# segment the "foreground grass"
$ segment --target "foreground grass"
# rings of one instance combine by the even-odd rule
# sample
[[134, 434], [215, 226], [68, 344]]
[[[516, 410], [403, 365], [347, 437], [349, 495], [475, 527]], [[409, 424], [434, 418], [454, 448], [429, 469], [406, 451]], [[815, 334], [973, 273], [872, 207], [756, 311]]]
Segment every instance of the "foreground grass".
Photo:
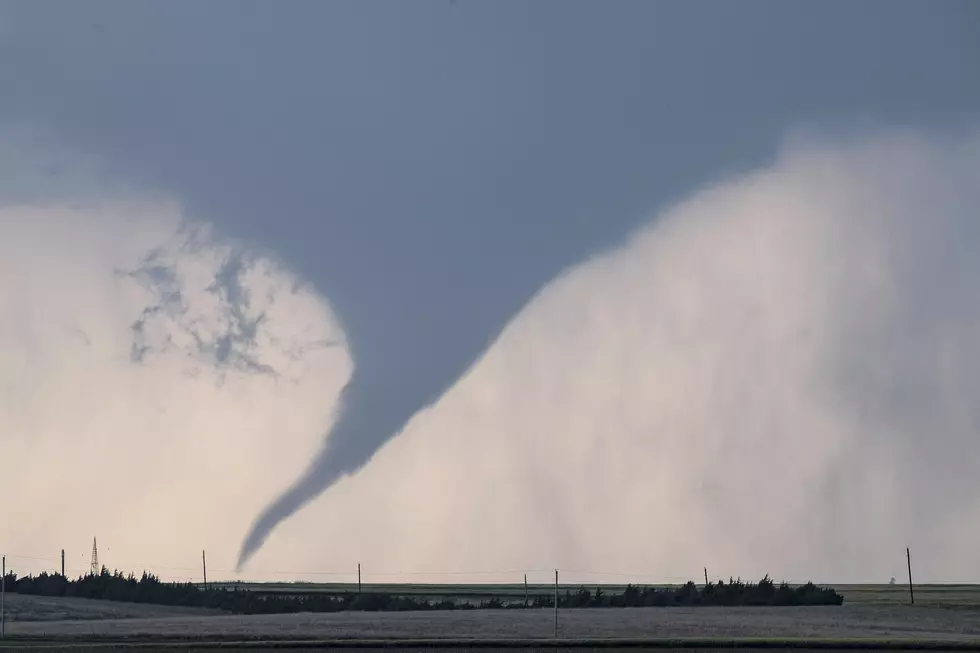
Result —
[[[784, 642], [911, 641], [918, 644], [931, 641], [980, 642], [980, 612], [899, 606], [846, 605], [842, 607], [703, 607], [559, 610], [559, 636], [563, 639], [633, 641], [670, 640], [747, 643], [760, 640]], [[224, 642], [281, 640], [296, 641], [417, 641], [439, 638], [455, 642], [551, 640], [554, 636], [554, 609], [528, 610], [419, 611], [394, 613], [342, 612], [325, 614], [209, 615], [75, 621], [22, 621], [8, 624], [8, 635], [75, 641], [97, 638], [101, 641], [150, 642], [215, 640]], [[40, 602], [60, 600], [37, 598]]]
[[60, 637], [56, 639], [31, 637], [8, 638], [0, 642], [0, 649], [19, 650], [42, 648], [49, 650], [72, 650], [78, 647], [108, 647], [124, 649], [155, 648], [208, 650], [221, 648], [280, 649], [348, 649], [387, 651], [396, 650], [463, 650], [470, 649], [493, 650], [593, 650], [616, 649], [651, 650], [721, 650], [738, 649], [744, 651], [792, 650], [808, 651], [980, 651], [980, 641], [960, 641], [868, 638], [675, 638], [531, 639], [464, 639], [456, 638], [434, 639], [277, 639], [204, 636], [179, 637], [132, 637], [122, 638]]

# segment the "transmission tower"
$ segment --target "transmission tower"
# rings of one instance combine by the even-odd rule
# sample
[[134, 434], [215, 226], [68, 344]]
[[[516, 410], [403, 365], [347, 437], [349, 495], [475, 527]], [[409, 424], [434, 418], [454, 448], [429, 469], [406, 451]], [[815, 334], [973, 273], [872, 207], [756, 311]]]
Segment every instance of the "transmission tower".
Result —
[[100, 569], [98, 559], [97, 546], [96, 539], [94, 536], [93, 541], [93, 545], [91, 563], [91, 575], [96, 576], [100, 574]]

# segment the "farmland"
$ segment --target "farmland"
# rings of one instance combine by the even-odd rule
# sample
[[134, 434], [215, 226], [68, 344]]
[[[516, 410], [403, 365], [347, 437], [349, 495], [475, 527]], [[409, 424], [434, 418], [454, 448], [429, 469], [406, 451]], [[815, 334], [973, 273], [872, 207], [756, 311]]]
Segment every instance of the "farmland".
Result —
[[[103, 601], [8, 595], [8, 634], [15, 637], [74, 638], [148, 638], [155, 641], [192, 637], [216, 639], [406, 639], [429, 638], [530, 639], [554, 637], [554, 613], [551, 609], [413, 612], [347, 612], [327, 614], [227, 615], [205, 610], [122, 604]], [[908, 588], [870, 585], [842, 585], [837, 588], [846, 598], [843, 606], [777, 608], [769, 607], [704, 607], [561, 610], [559, 617], [560, 637], [582, 639], [625, 638], [854, 638], [965, 641], [980, 642], [980, 586], [922, 586], [916, 590], [916, 607], [906, 606]], [[453, 586], [409, 585], [383, 587], [388, 592], [440, 597], [483, 596], [523, 596], [523, 586]], [[296, 586], [286, 584], [253, 586], [254, 591], [289, 591]], [[323, 592], [356, 591], [356, 586], [313, 585]], [[534, 586], [528, 590], [554, 592], [554, 587]], [[311, 586], [303, 584], [295, 591], [311, 592]]]
[[153, 605], [110, 601], [100, 601], [69, 597], [52, 597], [21, 595], [8, 592], [5, 597], [5, 610], [8, 627], [13, 623], [30, 622], [87, 621], [116, 620], [147, 618], [162, 618], [216, 615], [221, 613], [204, 609]]
[[[961, 584], [943, 584], [941, 585], [918, 585], [914, 587], [915, 604], [922, 607], [971, 608], [980, 609], [980, 585]], [[833, 586], [844, 598], [846, 604], [905, 605], [909, 603], [909, 591], [907, 585], [842, 584]]]
[[[980, 611], [864, 605], [836, 607], [794, 608], [668, 608], [587, 609], [562, 612], [559, 619], [560, 635], [571, 638], [650, 637], [802, 637], [806, 638], [849, 637], [946, 639], [980, 639]], [[354, 638], [544, 638], [553, 636], [553, 610], [486, 611], [306, 614], [231, 616], [174, 614], [136, 618], [65, 621], [19, 621], [8, 625], [8, 634], [44, 636], [173, 637], [191, 634], [206, 636], [349, 639]]]

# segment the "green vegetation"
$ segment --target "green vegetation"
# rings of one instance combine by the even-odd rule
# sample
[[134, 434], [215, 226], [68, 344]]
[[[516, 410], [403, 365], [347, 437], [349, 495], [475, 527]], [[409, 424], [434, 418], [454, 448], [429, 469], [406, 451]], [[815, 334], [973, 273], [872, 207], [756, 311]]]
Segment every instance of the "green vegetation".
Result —
[[[537, 594], [526, 602], [508, 597], [488, 596], [478, 602], [447, 597], [437, 598], [398, 593], [393, 587], [384, 592], [357, 593], [352, 591], [335, 594], [314, 591], [258, 592], [236, 588], [203, 588], [192, 583], [167, 583], [146, 572], [139, 578], [118, 572], [110, 573], [104, 568], [100, 574], [83, 576], [73, 581], [61, 575], [43, 574], [18, 578], [13, 572], [5, 578], [8, 591], [31, 595], [75, 597], [176, 606], [215, 608], [233, 613], [250, 614], [305, 612], [335, 612], [347, 610], [378, 611], [532, 608], [554, 607], [554, 594]], [[768, 576], [757, 583], [744, 583], [740, 580], [714, 583], [700, 588], [692, 582], [673, 588], [642, 587], [629, 585], [620, 593], [606, 592], [600, 586], [592, 590], [581, 587], [576, 591], [566, 590], [559, 597], [559, 608], [572, 608], [699, 606], [770, 606], [841, 605], [844, 599], [834, 590], [815, 586], [811, 582], [801, 586], [777, 585]]]
[[567, 592], [559, 607], [635, 607], [700, 606], [792, 606], [815, 605], [841, 605], [844, 599], [832, 589], [818, 587], [812, 583], [794, 587], [784, 583], [777, 585], [767, 576], [757, 583], [744, 583], [740, 580], [730, 580], [728, 585], [721, 581], [699, 588], [692, 582], [675, 589], [641, 588], [630, 585], [620, 594], [605, 595], [600, 587], [593, 592], [581, 588], [574, 594]]

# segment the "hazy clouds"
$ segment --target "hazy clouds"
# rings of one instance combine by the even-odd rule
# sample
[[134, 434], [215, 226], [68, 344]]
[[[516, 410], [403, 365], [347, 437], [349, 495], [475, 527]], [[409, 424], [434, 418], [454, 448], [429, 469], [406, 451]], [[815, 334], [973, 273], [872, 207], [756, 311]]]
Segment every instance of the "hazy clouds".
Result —
[[[551, 283], [511, 324], [482, 360], [432, 409], [422, 412], [359, 473], [345, 479], [277, 530], [247, 573], [346, 571], [392, 572], [562, 569], [629, 573], [649, 579], [697, 576], [705, 564], [713, 574], [880, 581], [900, 573], [904, 545], [913, 546], [922, 580], [976, 580], [980, 489], [976, 485], [980, 420], [980, 256], [980, 142], [975, 133], [959, 140], [890, 133], [846, 141], [794, 136], [767, 169], [713, 186], [662, 212], [620, 249], [596, 256]], [[315, 451], [351, 365], [327, 304], [271, 259], [215, 239], [171, 200], [104, 193], [81, 201], [4, 201], [0, 213], [0, 336], [3, 469], [0, 491], [8, 497], [4, 543], [11, 555], [70, 550], [69, 563], [84, 567], [92, 534], [110, 551], [105, 562], [126, 568], [155, 565], [166, 576], [193, 575], [201, 548], [208, 548], [216, 574], [229, 577], [243, 529], [266, 498], [290, 483]], [[47, 563], [14, 560], [19, 571]], [[568, 580], [603, 577], [568, 571]]]
[[[772, 167], [696, 194], [635, 234], [628, 245], [575, 268], [543, 290], [477, 366], [432, 410], [420, 415], [359, 476], [343, 482], [282, 529], [292, 557], [351, 568], [356, 559], [385, 570], [505, 570], [551, 568], [622, 572], [649, 578], [696, 577], [704, 564], [715, 574], [882, 582], [901, 573], [905, 545], [915, 550], [919, 578], [934, 580], [980, 579], [973, 550], [977, 545], [980, 378], [980, 220], [980, 142], [975, 133], [961, 143], [906, 134], [888, 134], [847, 143], [790, 137]], [[255, 558], [258, 569], [282, 555], [272, 547]], [[344, 536], [302, 540], [319, 527]], [[568, 578], [604, 578], [570, 571]]]
[[[4, 551], [9, 555], [56, 556], [62, 546], [70, 551], [69, 570], [85, 567], [93, 534], [99, 536], [107, 565], [180, 564], [188, 545], [231, 548], [263, 501], [301, 468], [316, 448], [351, 364], [327, 304], [281, 266], [234, 243], [215, 240], [207, 226], [186, 218], [175, 201], [108, 190], [96, 167], [27, 139], [9, 135], [2, 142], [0, 161], [19, 170], [22, 190], [43, 185], [50, 201], [4, 193], [0, 199], [0, 451], [5, 508]], [[9, 560], [16, 570], [38, 568], [40, 561]], [[74, 162], [59, 176], [50, 172], [65, 157]]]

